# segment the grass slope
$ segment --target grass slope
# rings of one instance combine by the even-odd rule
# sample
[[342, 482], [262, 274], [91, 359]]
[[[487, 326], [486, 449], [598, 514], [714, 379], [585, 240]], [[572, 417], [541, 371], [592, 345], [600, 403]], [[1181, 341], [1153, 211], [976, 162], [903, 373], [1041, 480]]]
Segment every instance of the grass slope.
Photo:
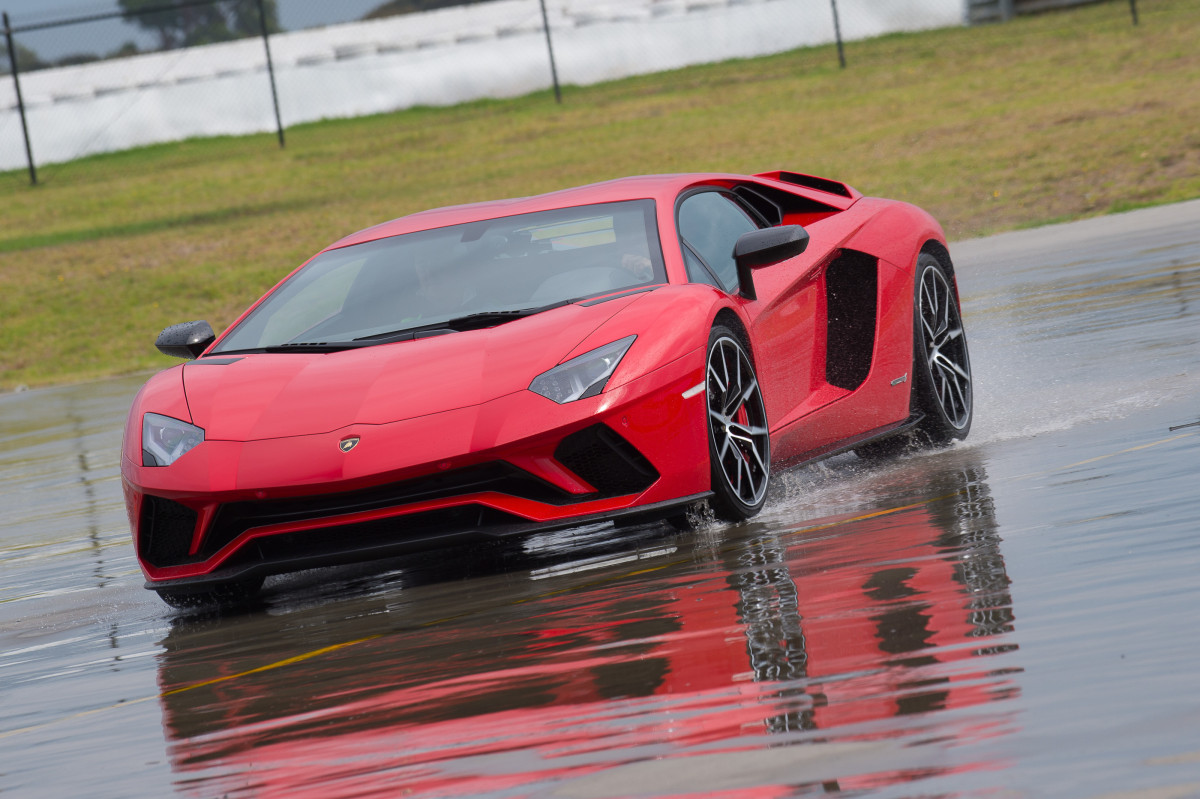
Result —
[[186, 141], [43, 167], [41, 186], [30, 188], [23, 170], [0, 174], [0, 389], [64, 382], [158, 368], [175, 363], [153, 350], [152, 339], [168, 323], [206, 317], [219, 331], [245, 306], [313, 251], [353, 230], [428, 207], [541, 192], [627, 174], [711, 170], [742, 172], [787, 168], [843, 179], [867, 194], [905, 199], [924, 206], [942, 221], [951, 239], [1200, 196], [1200, 9], [1194, 0], [1140, 0], [1141, 25], [1131, 26], [1128, 3], [1119, 0], [992, 26], [890, 36], [848, 45], [849, 68], [839, 70], [832, 48], [807, 49], [770, 57], [692, 68], [566, 91], [562, 107], [546, 94], [314, 124], [289, 129], [287, 148], [280, 151], [271, 135]]

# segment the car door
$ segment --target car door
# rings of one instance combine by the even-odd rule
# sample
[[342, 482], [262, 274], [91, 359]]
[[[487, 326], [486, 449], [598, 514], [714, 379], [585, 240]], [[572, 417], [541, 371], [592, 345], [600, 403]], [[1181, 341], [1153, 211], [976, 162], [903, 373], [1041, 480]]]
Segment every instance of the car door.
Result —
[[677, 221], [689, 280], [716, 285], [730, 294], [742, 307], [749, 320], [756, 368], [772, 430], [796, 417], [798, 410], [830, 401], [846, 393], [824, 383], [824, 338], [815, 321], [822, 318], [824, 300], [815, 267], [817, 256], [805, 254], [776, 265], [755, 271], [756, 300], [750, 301], [739, 295], [737, 268], [732, 253], [737, 238], [744, 233], [766, 226], [766, 222], [733, 193], [719, 189], [702, 189], [685, 194], [677, 205]]

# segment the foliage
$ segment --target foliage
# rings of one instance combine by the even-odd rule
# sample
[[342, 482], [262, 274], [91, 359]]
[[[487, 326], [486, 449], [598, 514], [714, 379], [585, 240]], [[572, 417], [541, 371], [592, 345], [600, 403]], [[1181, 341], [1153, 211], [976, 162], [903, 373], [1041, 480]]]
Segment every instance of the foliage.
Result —
[[[193, 4], [180, 0], [164, 4], [164, 0], [118, 0], [126, 19], [157, 34], [162, 50], [212, 43], [261, 34], [258, 0], [217, 0], [204, 4]], [[277, 5], [276, 0], [262, 0], [268, 32], [279, 32]], [[177, 5], [169, 10], [159, 10], [165, 5]]]
[[479, 0], [389, 0], [365, 14], [362, 19], [375, 19], [417, 12], [470, 4]]
[[[40, 59], [38, 55], [31, 49], [15, 41], [16, 58], [18, 71], [22, 73], [44, 68], [49, 65]], [[9, 52], [3, 38], [0, 36], [0, 74], [11, 74], [11, 64]]]

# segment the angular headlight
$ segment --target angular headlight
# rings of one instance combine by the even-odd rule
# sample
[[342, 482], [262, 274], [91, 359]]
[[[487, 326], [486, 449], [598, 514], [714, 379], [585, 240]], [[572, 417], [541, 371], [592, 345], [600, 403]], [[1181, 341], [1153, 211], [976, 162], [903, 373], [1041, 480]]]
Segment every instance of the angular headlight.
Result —
[[204, 440], [204, 430], [188, 423], [169, 417], [152, 413], [146, 413], [143, 418], [142, 441], [143, 466], [169, 466]]
[[601, 392], [623, 357], [637, 337], [632, 335], [588, 352], [559, 365], [535, 378], [528, 387], [532, 391], [561, 404], [597, 395]]

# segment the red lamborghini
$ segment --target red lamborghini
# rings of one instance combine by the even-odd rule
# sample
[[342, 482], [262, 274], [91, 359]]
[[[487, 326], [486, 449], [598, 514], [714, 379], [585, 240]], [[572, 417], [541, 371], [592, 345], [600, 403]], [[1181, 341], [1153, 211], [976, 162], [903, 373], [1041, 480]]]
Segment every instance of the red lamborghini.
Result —
[[425, 211], [358, 232], [326, 248], [279, 283], [218, 338], [205, 321], [175, 325], [159, 334], [158, 349], [189, 361], [153, 376], [134, 400], [125, 431], [121, 472], [134, 541], [147, 584], [173, 606], [244, 599], [257, 591], [266, 575], [337, 563], [370, 560], [445, 543], [485, 540], [606, 520], [688, 519], [705, 502], [721, 520], [745, 520], [763, 507], [772, 470], [851, 449], [870, 456], [915, 443], [940, 444], [966, 436], [973, 418], [971, 373], [952, 263], [939, 224], [909, 204], [869, 198], [836, 181], [784, 171], [752, 176], [697, 174], [634, 177], [532, 197]]

